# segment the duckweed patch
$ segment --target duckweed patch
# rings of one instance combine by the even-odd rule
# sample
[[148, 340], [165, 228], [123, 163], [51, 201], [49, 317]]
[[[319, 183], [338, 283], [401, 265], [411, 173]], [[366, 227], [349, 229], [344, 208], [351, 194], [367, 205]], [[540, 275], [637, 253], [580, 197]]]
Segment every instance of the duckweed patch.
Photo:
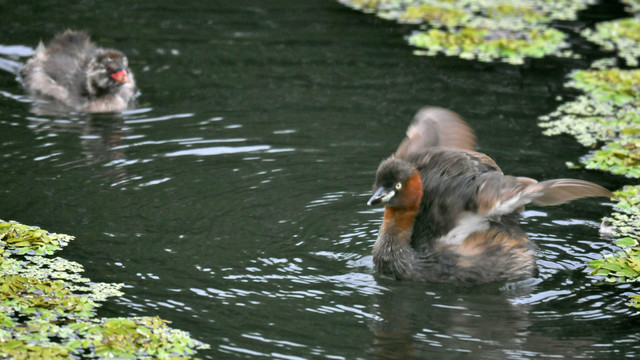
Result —
[[13, 254], [24, 255], [24, 254], [49, 255], [67, 245], [69, 241], [75, 239], [70, 235], [52, 234], [36, 227], [25, 226], [14, 222], [5, 222], [0, 220], [0, 245], [3, 251], [7, 251]]
[[565, 85], [576, 88], [584, 91], [593, 96], [594, 100], [600, 102], [613, 102], [614, 105], [623, 106], [627, 105], [638, 106], [640, 99], [640, 70], [621, 70], [618, 68], [612, 68], [593, 71], [577, 71], [572, 74], [572, 80]]
[[640, 241], [640, 185], [627, 185], [621, 190], [614, 192], [617, 203], [611, 216], [604, 219], [605, 223], [610, 224], [612, 235], [617, 238], [631, 238]]
[[556, 111], [540, 118], [543, 122], [539, 125], [545, 129], [544, 134], [549, 135], [568, 134], [573, 136], [582, 144], [589, 147], [599, 147], [580, 159], [580, 163], [586, 168], [600, 170], [633, 178], [640, 178], [640, 85], [640, 70], [623, 70], [616, 68], [576, 71], [571, 76], [571, 80], [565, 85], [585, 91], [585, 95], [580, 96], [574, 101], [560, 105]]
[[[640, 281], [640, 185], [626, 186], [621, 190], [615, 192], [616, 198], [618, 202], [611, 217], [603, 219], [610, 227], [613, 236], [618, 238], [615, 243], [621, 250], [611, 254], [603, 254], [603, 258], [589, 262], [591, 269], [591, 274], [602, 278], [604, 282], [609, 284], [630, 283]], [[629, 306], [640, 310], [640, 294], [630, 295]]]
[[[604, 22], [600, 23], [596, 25], [595, 29], [587, 29], [581, 32], [582, 36], [597, 44], [601, 45], [606, 50], [613, 51], [617, 51], [618, 55], [626, 61], [627, 65], [633, 67], [638, 66], [638, 60], [640, 57], [640, 18], [636, 17]], [[634, 6], [639, 7], [637, 1]], [[640, 10], [636, 8], [636, 11]]]
[[632, 142], [628, 141], [614, 141], [584, 157], [582, 161], [587, 169], [605, 169], [610, 172], [617, 175], [623, 175], [635, 178], [640, 178], [640, 144], [637, 140]]
[[431, 55], [442, 54], [487, 62], [501, 61], [513, 64], [522, 64], [526, 58], [539, 58], [550, 55], [565, 57], [577, 57], [568, 48], [565, 34], [549, 26], [553, 20], [575, 20], [578, 12], [591, 4], [593, 0], [565, 0], [561, 1], [529, 0], [512, 1], [500, 0], [464, 0], [460, 1], [442, 0], [339, 0], [342, 4], [367, 13], [373, 13], [382, 18], [403, 23], [422, 24], [423, 28], [414, 32], [408, 40], [411, 45], [421, 49], [414, 52], [418, 55]]
[[[396, 20], [403, 23], [420, 23], [427, 22], [436, 26], [442, 26], [451, 27], [460, 26], [467, 23], [471, 20], [471, 15], [467, 12], [463, 10], [448, 6], [442, 6], [431, 4], [421, 4], [407, 7], [404, 12], [399, 13]], [[391, 16], [392, 19], [397, 16]]]
[[[515, 21], [523, 21], [529, 23], [547, 23], [553, 20], [576, 20], [578, 11], [585, 9], [589, 5], [596, 2], [592, 0], [560, 0], [556, 1], [540, 0], [515, 0], [511, 1], [501, 0], [337, 0], [342, 4], [351, 8], [368, 13], [374, 13], [381, 18], [403, 22], [415, 22], [428, 23], [433, 16], [427, 13], [442, 13], [457, 14], [461, 17], [468, 17], [469, 22], [491, 20], [495, 21], [506, 18], [511, 18]], [[461, 25], [466, 24], [461, 22], [454, 25]]]
[[466, 59], [474, 59], [486, 62], [498, 60], [516, 65], [524, 63], [524, 59], [528, 57], [539, 58], [552, 53], [571, 56], [560, 51], [568, 46], [564, 41], [565, 36], [560, 32], [554, 29], [508, 30], [501, 29], [495, 30], [465, 27], [457, 31], [432, 29], [428, 31], [417, 32], [409, 37], [409, 43], [417, 47], [427, 49], [427, 51], [417, 51], [416, 55], [434, 55], [438, 53], [443, 53], [450, 56], [456, 56]]
[[[613, 284], [635, 282], [640, 282], [640, 186], [626, 186], [621, 190], [615, 192], [617, 202], [612, 217], [603, 220], [610, 225], [613, 236], [617, 237], [616, 244], [621, 250], [611, 254], [604, 254], [602, 259], [594, 260], [589, 263], [593, 275], [601, 277], [605, 283]], [[640, 309], [640, 295], [631, 295], [629, 306]]]
[[638, 0], [621, 0], [622, 3], [626, 5], [627, 12], [628, 11], [634, 13], [640, 13], [640, 1]]
[[604, 281], [610, 283], [633, 282], [638, 281], [638, 276], [640, 273], [640, 248], [637, 241], [632, 238], [628, 237], [617, 240], [616, 245], [620, 246], [623, 250], [613, 254], [605, 254], [603, 259], [592, 260], [589, 265], [593, 268], [592, 275], [603, 277]]
[[59, 250], [74, 238], [67, 235], [50, 233], [39, 228], [0, 220], [0, 354], [15, 359], [107, 358], [129, 358], [134, 359], [175, 357], [181, 358], [194, 356], [196, 350], [208, 348], [206, 344], [193, 339], [185, 332], [170, 328], [167, 321], [156, 317], [116, 318], [96, 318], [96, 310], [108, 297], [124, 295], [120, 290], [123, 284], [94, 283], [82, 276], [82, 265], [62, 258], [49, 256], [55, 251]]

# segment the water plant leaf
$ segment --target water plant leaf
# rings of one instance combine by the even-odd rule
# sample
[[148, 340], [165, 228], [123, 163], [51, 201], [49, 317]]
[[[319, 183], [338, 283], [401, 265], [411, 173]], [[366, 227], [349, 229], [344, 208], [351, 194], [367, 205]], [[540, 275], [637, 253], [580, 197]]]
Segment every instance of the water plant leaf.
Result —
[[638, 241], [630, 237], [626, 237], [624, 238], [619, 239], [616, 241], [616, 245], [622, 247], [632, 247], [638, 245]]
[[550, 27], [554, 20], [576, 20], [577, 12], [585, 8], [593, 0], [567, 0], [559, 1], [537, 0], [463, 0], [459, 1], [441, 0], [338, 0], [342, 4], [367, 13], [374, 13], [381, 18], [402, 23], [422, 24], [422, 29], [415, 31], [409, 38], [409, 43], [419, 48], [414, 54], [431, 56], [438, 54], [482, 61], [500, 61], [518, 65], [524, 63], [526, 58], [538, 58], [549, 55], [567, 57], [578, 57], [568, 49], [564, 34]]
[[96, 318], [96, 312], [101, 303], [111, 296], [120, 296], [122, 284], [93, 283], [81, 276], [83, 270], [80, 264], [50, 255], [74, 238], [67, 235], [53, 234], [38, 228], [0, 220], [0, 301], [0, 354], [4, 357], [15, 359], [43, 359], [94, 358], [98, 357], [113, 358], [148, 359], [156, 357], [171, 357], [180, 358], [192, 356], [197, 349], [206, 349], [208, 345], [193, 339], [186, 333], [169, 327], [167, 321], [156, 317], [111, 318]]
[[[594, 29], [585, 29], [581, 34], [586, 38], [593, 42], [602, 46], [605, 50], [616, 51], [619, 56], [625, 60], [628, 66], [634, 67], [638, 66], [638, 60], [640, 57], [640, 18], [634, 16], [633, 18], [619, 19], [611, 21], [598, 23]], [[637, 5], [630, 0], [629, 4]]]
[[566, 48], [565, 35], [554, 29], [540, 29], [536, 28], [522, 30], [481, 28], [473, 27], [464, 27], [458, 30], [449, 30], [431, 29], [427, 31], [417, 31], [409, 37], [409, 44], [427, 50], [426, 54], [431, 55], [440, 52], [450, 56], [455, 55], [468, 59], [475, 59], [486, 62], [498, 60], [514, 64], [522, 64], [525, 57], [538, 58], [551, 54], [560, 54], [562, 49]]
[[582, 70], [572, 73], [566, 85], [585, 91], [585, 94], [570, 102], [560, 105], [557, 110], [540, 118], [540, 126], [546, 129], [543, 134], [554, 135], [564, 133], [572, 135], [582, 144], [589, 147], [600, 146], [580, 159], [585, 168], [605, 171], [618, 175], [623, 175], [630, 178], [640, 178], [640, 85], [640, 70], [623, 70], [616, 68], [606, 69]]
[[[589, 265], [592, 269], [591, 274], [601, 279], [606, 283], [611, 284], [634, 282], [640, 281], [640, 185], [626, 186], [622, 189], [614, 192], [616, 203], [612, 216], [603, 220], [612, 230], [612, 235], [618, 237], [615, 243], [622, 250], [609, 254], [603, 254], [603, 258], [590, 261]], [[640, 308], [640, 295], [631, 295], [630, 307]]]

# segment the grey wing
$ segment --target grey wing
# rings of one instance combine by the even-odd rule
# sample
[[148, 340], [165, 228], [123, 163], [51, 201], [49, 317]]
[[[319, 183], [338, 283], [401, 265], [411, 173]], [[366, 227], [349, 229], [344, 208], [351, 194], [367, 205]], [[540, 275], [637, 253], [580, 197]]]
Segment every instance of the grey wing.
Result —
[[433, 147], [441, 147], [461, 150], [474, 151], [476, 138], [471, 129], [458, 114], [446, 109], [437, 107], [425, 107], [418, 111], [407, 130], [406, 137], [399, 146], [395, 154], [396, 157], [404, 159], [412, 155], [423, 153]]
[[614, 197], [610, 191], [599, 185], [587, 181], [574, 179], [556, 179], [539, 182], [529, 178], [506, 176], [496, 173], [486, 177], [479, 189], [476, 201], [478, 213], [489, 218], [497, 217], [521, 210], [524, 205], [531, 203], [542, 206], [548, 206], [557, 205], [574, 200], [586, 197]]
[[587, 197], [604, 197], [613, 198], [614, 194], [607, 189], [597, 184], [582, 180], [572, 179], [556, 179], [541, 182], [528, 187], [528, 190], [540, 194], [532, 202], [537, 205], [546, 206], [557, 205], [580, 198]]
[[33, 57], [27, 61], [20, 73], [25, 86], [29, 90], [57, 99], [64, 102], [67, 102], [69, 97], [68, 89], [61, 85], [49, 75], [46, 68], [46, 64], [50, 61], [50, 57], [42, 43], [40, 43], [37, 48]]

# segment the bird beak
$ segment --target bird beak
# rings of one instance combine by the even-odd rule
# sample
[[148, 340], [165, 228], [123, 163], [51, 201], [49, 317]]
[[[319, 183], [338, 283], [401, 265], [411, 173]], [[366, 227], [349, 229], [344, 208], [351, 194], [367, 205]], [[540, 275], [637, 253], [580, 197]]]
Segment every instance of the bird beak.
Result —
[[379, 187], [370, 199], [368, 200], [367, 205], [372, 206], [370, 205], [375, 205], [381, 203], [386, 203], [390, 201], [391, 199], [395, 195], [395, 191], [394, 190], [390, 190], [384, 187]]
[[130, 79], [129, 78], [126, 70], [122, 70], [115, 72], [110, 75], [115, 81], [121, 83], [125, 83], [130, 82]]

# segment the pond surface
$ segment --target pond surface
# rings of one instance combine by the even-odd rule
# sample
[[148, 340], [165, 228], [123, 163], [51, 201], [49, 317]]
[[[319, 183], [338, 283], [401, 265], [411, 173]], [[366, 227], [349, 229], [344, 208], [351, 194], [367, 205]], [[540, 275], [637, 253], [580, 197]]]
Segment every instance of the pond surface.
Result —
[[[79, 114], [35, 115], [14, 74], [0, 70], [0, 216], [77, 237], [60, 255], [83, 264], [91, 280], [126, 283], [125, 296], [105, 303], [101, 316], [159, 315], [212, 346], [198, 355], [205, 358], [429, 358], [448, 359], [619, 358], [640, 356], [638, 319], [626, 305], [625, 293], [634, 289], [601, 286], [588, 276], [584, 264], [612, 246], [598, 234], [600, 219], [611, 211], [609, 201], [583, 200], [553, 208], [528, 208], [522, 225], [539, 246], [540, 278], [530, 289], [507, 291], [499, 284], [463, 289], [440, 284], [401, 283], [374, 275], [370, 254], [381, 222], [382, 210], [365, 206], [378, 163], [396, 149], [413, 114], [425, 104], [447, 107], [461, 113], [478, 133], [480, 150], [493, 157], [506, 173], [537, 178], [574, 177], [592, 181], [616, 190], [625, 180], [595, 172], [566, 169], [565, 161], [574, 161], [586, 151], [568, 137], [543, 137], [536, 118], [553, 110], [561, 101], [576, 95], [562, 88], [569, 70], [587, 67], [595, 54], [594, 47], [574, 39], [575, 50], [584, 52], [584, 59], [545, 59], [520, 67], [501, 64], [484, 64], [443, 57], [416, 57], [403, 38], [411, 29], [345, 8], [331, 1], [228, 1], [208, 2], [184, 0], [178, 4], [168, 1], [139, 1], [122, 6], [111, 3], [47, 1], [30, 6], [21, 1], [3, 1], [0, 14], [3, 69], [8, 69], [39, 42], [68, 27], [89, 30], [97, 43], [118, 48], [128, 54], [141, 91], [139, 108], [122, 114], [83, 115]], [[583, 15], [587, 22], [621, 14], [602, 6]]]

